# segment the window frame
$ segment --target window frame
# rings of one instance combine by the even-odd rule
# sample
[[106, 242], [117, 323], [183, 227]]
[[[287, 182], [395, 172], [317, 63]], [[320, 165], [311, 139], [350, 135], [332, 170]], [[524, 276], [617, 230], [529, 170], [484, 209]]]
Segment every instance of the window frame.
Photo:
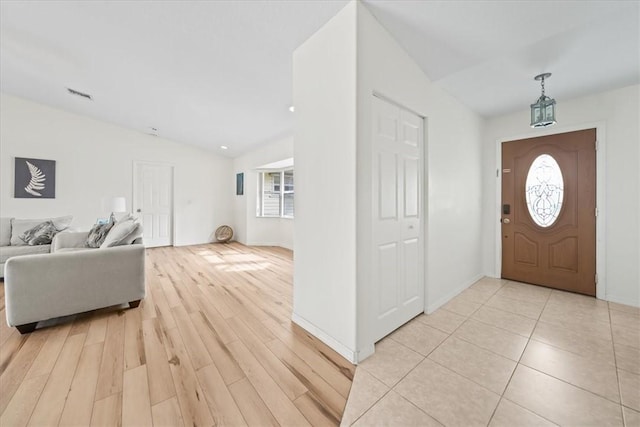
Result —
[[[289, 194], [293, 195], [295, 201], [295, 176], [293, 168], [290, 168], [281, 170], [281, 215], [279, 215], [283, 218], [293, 219], [295, 214], [295, 202], [294, 205], [294, 215], [285, 215], [285, 195]], [[292, 190], [286, 190], [287, 186], [285, 179], [286, 172], [292, 172]]]
[[[295, 174], [293, 166], [288, 168], [275, 170], [263, 170], [258, 172], [258, 185], [257, 218], [279, 218], [294, 219], [295, 215], [285, 215], [284, 211], [285, 209], [285, 194], [295, 194]], [[264, 215], [265, 187], [265, 176], [268, 174], [273, 174], [278, 172], [279, 176], [279, 180], [278, 191], [275, 191], [275, 184], [274, 187], [274, 191], [269, 192], [269, 194], [279, 194], [279, 215]], [[285, 172], [293, 172], [293, 190], [285, 190], [286, 186], [285, 181]]]

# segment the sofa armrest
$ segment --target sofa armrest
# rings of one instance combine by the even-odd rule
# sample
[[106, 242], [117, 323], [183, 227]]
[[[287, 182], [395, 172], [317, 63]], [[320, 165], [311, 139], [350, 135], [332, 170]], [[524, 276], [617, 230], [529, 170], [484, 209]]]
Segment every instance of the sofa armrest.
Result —
[[51, 247], [51, 252], [54, 253], [59, 249], [66, 248], [84, 248], [88, 236], [88, 232], [71, 232], [65, 231], [56, 234], [53, 239]]
[[5, 264], [5, 296], [7, 323], [12, 326], [20, 325], [143, 299], [145, 295], [145, 250], [143, 245], [129, 245], [102, 249], [23, 256], [11, 258]]

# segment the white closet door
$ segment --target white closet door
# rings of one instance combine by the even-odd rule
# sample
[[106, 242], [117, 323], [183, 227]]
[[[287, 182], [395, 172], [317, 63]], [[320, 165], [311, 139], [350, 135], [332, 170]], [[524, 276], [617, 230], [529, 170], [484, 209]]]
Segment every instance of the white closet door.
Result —
[[376, 342], [424, 310], [424, 258], [422, 229], [423, 225], [422, 198], [422, 164], [424, 122], [422, 118], [393, 104], [374, 96], [373, 101], [373, 163], [374, 182], [373, 191], [374, 213], [373, 231], [374, 237], [374, 255], [373, 274], [376, 309], [374, 336]]

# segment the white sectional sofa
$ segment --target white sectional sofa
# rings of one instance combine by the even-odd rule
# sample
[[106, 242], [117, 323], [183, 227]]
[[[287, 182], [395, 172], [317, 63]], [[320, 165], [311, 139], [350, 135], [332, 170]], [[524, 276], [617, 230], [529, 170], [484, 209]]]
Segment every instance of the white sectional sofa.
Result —
[[51, 245], [51, 253], [33, 254], [8, 258], [5, 268], [5, 298], [7, 323], [18, 328], [21, 333], [27, 333], [33, 331], [39, 321], [126, 303], [135, 308], [145, 296], [145, 249], [140, 238], [135, 239], [132, 244], [94, 249], [85, 248], [88, 232], [64, 232], [56, 235]]
[[[4, 277], [5, 265], [6, 261], [11, 257], [35, 254], [40, 254], [49, 253], [51, 249], [50, 244], [32, 246], [24, 244], [17, 245], [15, 244], [19, 239], [18, 235], [26, 229], [48, 220], [46, 219], [40, 219], [28, 220], [4, 217], [0, 218], [0, 278]], [[66, 217], [54, 218], [50, 220], [59, 221], [63, 230], [67, 228], [72, 220], [71, 216]]]

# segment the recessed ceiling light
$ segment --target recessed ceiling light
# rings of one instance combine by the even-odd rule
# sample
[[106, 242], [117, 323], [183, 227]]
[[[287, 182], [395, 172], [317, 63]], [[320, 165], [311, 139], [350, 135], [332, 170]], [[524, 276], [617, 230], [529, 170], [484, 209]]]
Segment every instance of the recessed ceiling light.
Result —
[[229, 147], [223, 145], [219, 147], [223, 150], [227, 150], [228, 148]]
[[67, 91], [71, 94], [73, 95], [82, 97], [89, 100], [92, 100], [92, 96], [89, 94], [85, 93], [69, 88], [67, 88]]
[[289, 111], [292, 112], [296, 111], [295, 110], [295, 108], [293, 105], [289, 107]]

